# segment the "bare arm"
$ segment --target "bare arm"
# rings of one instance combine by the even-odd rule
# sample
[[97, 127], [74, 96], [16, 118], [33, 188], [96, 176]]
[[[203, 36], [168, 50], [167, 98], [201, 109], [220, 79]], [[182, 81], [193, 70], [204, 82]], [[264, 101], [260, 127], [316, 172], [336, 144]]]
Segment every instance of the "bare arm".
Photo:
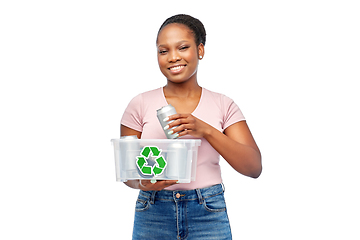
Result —
[[125, 126], [121, 124], [120, 135], [123, 136], [129, 136], [136, 135], [140, 140], [141, 136], [142, 133], [131, 128]]
[[214, 129], [208, 133], [205, 137], [209, 142], [230, 165], [237, 171], [247, 176], [255, 178], [259, 177], [262, 171], [261, 156], [260, 150], [255, 142], [246, 122], [242, 121], [234, 124], [225, 129], [224, 134]]
[[222, 133], [210, 125], [189, 114], [176, 114], [169, 117], [169, 120], [176, 120], [169, 124], [169, 128], [178, 125], [180, 126], [174, 129], [174, 131], [179, 133], [179, 136], [183, 136], [188, 134], [197, 137], [204, 137], [212, 146], [235, 170], [244, 175], [255, 178], [259, 177], [262, 171], [261, 154], [245, 121], [238, 122], [225, 129], [224, 133]]

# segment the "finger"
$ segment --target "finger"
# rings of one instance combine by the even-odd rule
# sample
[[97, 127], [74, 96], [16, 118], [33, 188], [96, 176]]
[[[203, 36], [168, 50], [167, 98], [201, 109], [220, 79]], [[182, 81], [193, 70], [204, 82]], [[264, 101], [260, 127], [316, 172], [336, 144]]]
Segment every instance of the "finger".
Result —
[[180, 113], [172, 115], [171, 115], [166, 118], [165, 117], [165, 121], [170, 121], [175, 120], [181, 118], [186, 118], [191, 114], [178, 114]]
[[184, 131], [193, 129], [193, 125], [191, 124], [181, 124], [177, 125], [177, 127], [171, 130], [175, 133], [172, 134], [176, 133], [179, 133]]
[[182, 137], [186, 135], [192, 135], [190, 134], [194, 131], [190, 130], [186, 129], [187, 130], [184, 130], [180, 132], [178, 132], [178, 138]]
[[148, 185], [151, 184], [150, 180], [146, 180], [140, 179], [139, 181], [140, 187], [143, 187], [144, 189], [148, 188]]
[[157, 181], [154, 185], [154, 190], [155, 190], [159, 191], [164, 189], [165, 188], [175, 184], [177, 184], [178, 181], [176, 180], [159, 180], [161, 181]]
[[179, 181], [175, 180], [160, 180], [156, 181], [150, 180], [140, 180], [140, 186], [141, 186], [143, 190], [148, 191], [153, 191], [151, 190], [159, 191], [165, 188], [175, 184]]
[[170, 186], [178, 183], [178, 180], [165, 180], [167, 181], [167, 185], [169, 185]]
[[[178, 119], [177, 119], [167, 125], [164, 129], [166, 130], [166, 129], [180, 126], [185, 125], [188, 127], [190, 126], [188, 125], [192, 123], [192, 120], [188, 118], [180, 118]], [[175, 131], [173, 132], [178, 132], [176, 131]]]

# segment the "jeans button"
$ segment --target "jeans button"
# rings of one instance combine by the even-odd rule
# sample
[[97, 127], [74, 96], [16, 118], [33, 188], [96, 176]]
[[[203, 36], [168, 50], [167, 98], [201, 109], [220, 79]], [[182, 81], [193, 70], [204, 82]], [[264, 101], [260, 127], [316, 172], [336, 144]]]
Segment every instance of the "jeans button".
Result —
[[177, 193], [176, 196], [176, 198], [180, 198], [180, 193]]

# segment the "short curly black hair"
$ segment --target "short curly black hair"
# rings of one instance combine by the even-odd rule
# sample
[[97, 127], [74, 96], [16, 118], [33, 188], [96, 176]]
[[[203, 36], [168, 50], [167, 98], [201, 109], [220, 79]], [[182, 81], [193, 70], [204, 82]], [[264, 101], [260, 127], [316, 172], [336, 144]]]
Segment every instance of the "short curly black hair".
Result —
[[161, 26], [158, 32], [158, 36], [162, 29], [166, 26], [170, 24], [175, 23], [182, 24], [188, 27], [192, 32], [194, 36], [197, 47], [201, 42], [205, 47], [206, 37], [206, 32], [204, 26], [201, 21], [191, 16], [184, 14], [179, 14], [171, 17], [165, 20], [165, 21]]

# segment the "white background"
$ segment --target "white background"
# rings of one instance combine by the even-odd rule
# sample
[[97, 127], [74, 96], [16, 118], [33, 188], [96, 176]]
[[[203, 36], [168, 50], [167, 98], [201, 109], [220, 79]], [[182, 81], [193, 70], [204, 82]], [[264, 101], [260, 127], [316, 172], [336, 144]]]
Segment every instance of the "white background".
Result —
[[119, 121], [130, 99], [139, 93], [165, 85], [166, 81], [157, 67], [155, 41], [158, 29], [166, 18], [178, 13], [187, 13], [200, 19], [207, 28], [207, 40], [204, 59], [200, 62], [198, 78], [201, 86], [233, 98], [243, 112], [263, 155], [263, 174], [256, 180], [244, 177], [232, 170], [222, 158], [221, 162], [226, 190], [225, 194], [234, 239], [360, 239], [359, 176], [359, 126], [360, 8], [355, 1], [322, 1], [318, 0], [288, 1], [193, 1], [15, 1], [5, 0], [0, 2], [0, 122], [0, 213], [0, 239], [131, 239], [135, 201], [138, 192], [115, 181], [115, 167], [110, 139], [119, 137]]

